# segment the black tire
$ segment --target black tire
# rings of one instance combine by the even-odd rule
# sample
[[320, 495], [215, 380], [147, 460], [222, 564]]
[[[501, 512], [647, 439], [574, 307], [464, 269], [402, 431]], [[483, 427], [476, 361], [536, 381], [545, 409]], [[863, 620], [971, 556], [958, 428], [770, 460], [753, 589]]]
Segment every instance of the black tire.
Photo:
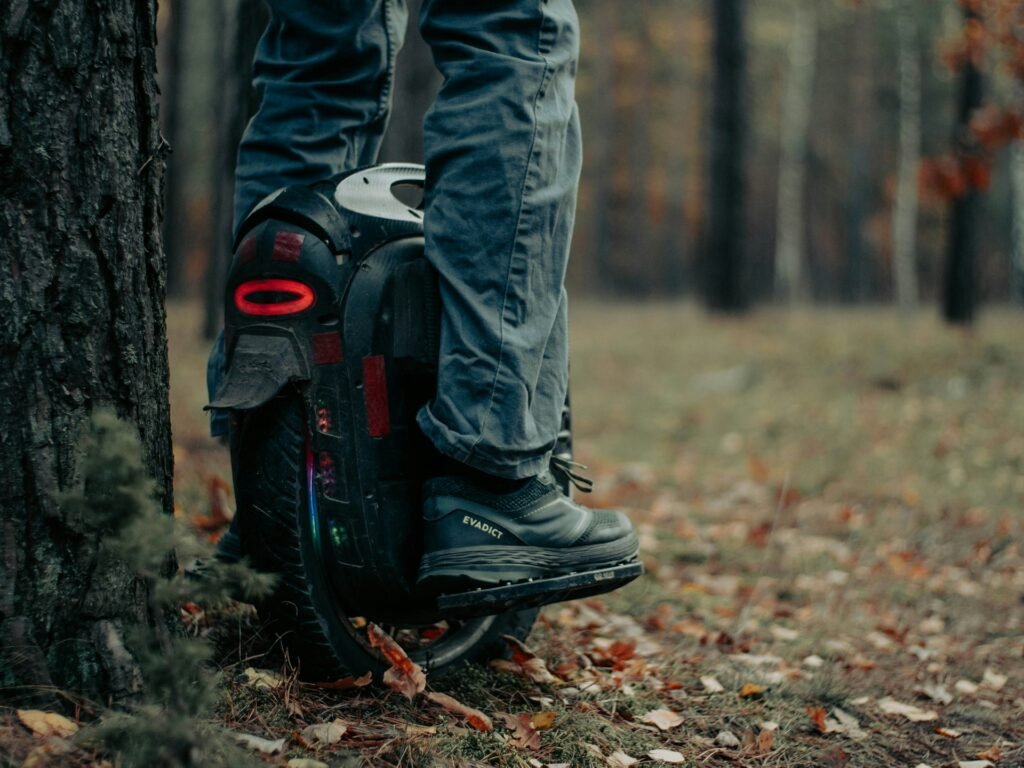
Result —
[[[332, 587], [320, 566], [310, 536], [306, 479], [306, 425], [301, 397], [294, 395], [275, 399], [257, 411], [243, 415], [233, 427], [232, 436], [240, 533], [243, 552], [258, 570], [279, 575], [274, 593], [257, 607], [299, 664], [302, 678], [326, 681], [371, 670], [377, 680], [388, 666], [377, 653], [368, 647], [364, 630], [357, 629], [332, 594]], [[484, 661], [506, 654], [505, 634], [525, 641], [539, 612], [531, 609], [463, 622], [429, 645], [409, 651], [410, 657], [434, 675], [466, 662]]]

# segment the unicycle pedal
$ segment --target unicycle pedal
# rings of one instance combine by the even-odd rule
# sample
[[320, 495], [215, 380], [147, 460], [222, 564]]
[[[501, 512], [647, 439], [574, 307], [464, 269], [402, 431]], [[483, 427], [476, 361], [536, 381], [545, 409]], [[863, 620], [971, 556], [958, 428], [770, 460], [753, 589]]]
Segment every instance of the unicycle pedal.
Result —
[[453, 593], [441, 594], [437, 599], [438, 610], [444, 616], [459, 619], [469, 618], [539, 607], [548, 604], [587, 597], [611, 591], [620, 587], [642, 575], [645, 570], [640, 562], [632, 562], [606, 568], [554, 577]]

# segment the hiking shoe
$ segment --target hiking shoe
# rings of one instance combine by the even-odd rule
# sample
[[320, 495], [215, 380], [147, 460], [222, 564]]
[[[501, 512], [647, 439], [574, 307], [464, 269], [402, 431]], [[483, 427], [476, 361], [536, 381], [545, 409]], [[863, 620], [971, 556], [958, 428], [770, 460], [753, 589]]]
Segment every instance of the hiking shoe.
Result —
[[530, 480], [511, 493], [491, 493], [465, 477], [444, 477], [428, 480], [424, 486], [424, 551], [416, 583], [432, 592], [492, 586], [609, 568], [638, 558], [638, 537], [628, 517], [620, 511], [588, 509], [567, 497], [548, 473]]

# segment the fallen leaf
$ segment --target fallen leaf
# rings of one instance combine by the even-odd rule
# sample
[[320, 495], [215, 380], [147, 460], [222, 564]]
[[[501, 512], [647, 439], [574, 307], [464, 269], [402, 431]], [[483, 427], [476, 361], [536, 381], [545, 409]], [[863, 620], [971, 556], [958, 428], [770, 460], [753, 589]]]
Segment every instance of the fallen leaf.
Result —
[[363, 675], [358, 677], [350, 676], [329, 682], [313, 683], [313, 687], [328, 690], [346, 690], [364, 687], [368, 685], [372, 682], [372, 672], [367, 672]]
[[260, 689], [273, 690], [285, 684], [285, 678], [281, 675], [275, 672], [267, 670], [258, 670], [252, 667], [245, 669], [243, 673], [246, 679], [246, 684], [254, 688]]
[[681, 764], [685, 762], [685, 756], [677, 751], [662, 749], [655, 749], [648, 752], [647, 756], [654, 760], [670, 764]]
[[551, 711], [543, 711], [534, 714], [531, 718], [531, 725], [538, 730], [549, 730], [553, 725], [557, 716], [555, 712]]
[[480, 711], [465, 705], [448, 695], [436, 692], [429, 692], [425, 694], [427, 699], [449, 712], [465, 719], [470, 726], [479, 731], [493, 731], [493, 724], [489, 717]]
[[896, 701], [889, 697], [885, 697], [878, 702], [879, 707], [884, 713], [889, 714], [900, 715], [914, 722], [921, 722], [934, 720], [938, 719], [938, 714], [931, 710], [924, 710], [912, 705], [903, 703]]
[[533, 726], [531, 714], [524, 714], [496, 713], [496, 717], [502, 721], [507, 728], [513, 732], [512, 737], [513, 744], [520, 749], [536, 750], [540, 748], [541, 742], [541, 733]]
[[868, 734], [860, 728], [859, 723], [856, 718], [838, 707], [835, 707], [832, 712], [833, 717], [828, 719], [827, 724], [830, 731], [840, 732], [845, 734], [854, 739], [861, 739], [867, 737]]
[[827, 717], [827, 713], [824, 707], [818, 707], [806, 706], [805, 710], [818, 732], [824, 734], [828, 732]]
[[712, 693], [719, 693], [725, 690], [724, 686], [714, 677], [710, 676], [700, 677], [700, 681], [707, 692]]
[[301, 732], [302, 737], [308, 742], [319, 742], [323, 744], [332, 745], [338, 743], [343, 737], [348, 729], [348, 724], [341, 720], [337, 719], [330, 723], [319, 723], [310, 725], [304, 728]]
[[714, 743], [725, 748], [735, 749], [740, 747], [740, 740], [732, 732], [723, 730], [718, 733], [714, 739]]
[[229, 732], [234, 739], [245, 746], [255, 751], [270, 755], [279, 753], [283, 751], [286, 743], [284, 738], [272, 740], [253, 735], [235, 732]]
[[987, 750], [977, 753], [975, 756], [980, 759], [985, 760], [990, 760], [997, 763], [1002, 757], [1001, 751], [997, 744]]
[[974, 682], [964, 679], [959, 679], [954, 685], [955, 690], [962, 694], [971, 695], [976, 694], [979, 686]]
[[47, 738], [53, 736], [64, 738], [70, 737], [77, 732], [79, 728], [77, 724], [60, 714], [38, 710], [16, 710], [19, 721], [40, 738]]
[[426, 684], [426, 678], [424, 673], [418, 665], [411, 661], [399, 644], [389, 635], [379, 628], [376, 624], [367, 623], [367, 634], [371, 647], [379, 649], [384, 658], [390, 662], [391, 666], [383, 675], [382, 682], [391, 689], [404, 695], [407, 699], [412, 700], [416, 694], [424, 691]]
[[958, 761], [958, 768], [992, 768], [995, 764], [988, 760], [971, 760], [969, 761]]
[[946, 738], [957, 740], [962, 734], [962, 732], [954, 729], [940, 726], [935, 729], [935, 733]]
[[539, 657], [523, 643], [513, 636], [507, 635], [503, 637], [511, 652], [513, 663], [517, 665], [524, 676], [538, 683], [557, 684], [562, 683], [548, 669], [543, 659]]
[[662, 731], [667, 731], [677, 727], [683, 723], [684, 719], [677, 713], [667, 709], [650, 710], [640, 718], [641, 722], [653, 725]]
[[629, 768], [639, 762], [638, 758], [634, 758], [621, 751], [617, 750], [607, 757], [606, 760], [609, 766], [613, 768]]
[[953, 695], [942, 685], [933, 685], [929, 684], [924, 686], [919, 689], [925, 696], [942, 705], [950, 704], [954, 699]]
[[438, 732], [435, 726], [426, 726], [410, 723], [405, 724], [405, 731], [406, 735], [415, 737], [422, 736], [434, 735]]
[[1008, 680], [1007, 676], [997, 673], [990, 669], [985, 669], [981, 683], [982, 687], [987, 687], [993, 690], [998, 691], [1004, 687]]
[[748, 682], [743, 685], [738, 694], [741, 698], [752, 698], [762, 695], [767, 689], [765, 686]]
[[330, 768], [327, 764], [320, 761], [307, 758], [292, 758], [286, 763], [287, 768]]

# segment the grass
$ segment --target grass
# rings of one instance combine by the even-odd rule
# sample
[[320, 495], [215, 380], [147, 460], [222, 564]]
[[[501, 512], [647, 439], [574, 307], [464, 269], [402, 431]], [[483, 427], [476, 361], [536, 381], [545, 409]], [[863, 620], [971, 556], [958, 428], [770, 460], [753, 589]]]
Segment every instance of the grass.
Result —
[[[1021, 530], [1024, 487], [1024, 355], [1020, 351], [1021, 314], [992, 309], [972, 334], [948, 330], [927, 312], [905, 321], [889, 310], [760, 311], [739, 320], [710, 318], [688, 304], [579, 304], [573, 310], [573, 402], [578, 454], [598, 479], [593, 504], [627, 506], [641, 527], [649, 576], [585, 609], [600, 619], [589, 626], [576, 605], [547, 608], [530, 642], [551, 668], [620, 638], [627, 616], [659, 650], [643, 658], [643, 675], [602, 667], [600, 687], [578, 695], [482, 667], [431, 684], [486, 713], [555, 711], [558, 717], [536, 752], [512, 749], [506, 729], [476, 734], [452, 719], [379, 693], [301, 695], [302, 716], [288, 710], [280, 696], [254, 693], [227, 674], [223, 718], [275, 739], [319, 718], [341, 716], [374, 732], [314, 755], [296, 746], [287, 756], [313, 756], [339, 766], [358, 758], [374, 764], [527, 766], [529, 760], [595, 767], [616, 749], [639, 759], [655, 747], [682, 751], [689, 766], [951, 766], [998, 746], [1002, 765], [1024, 765]], [[188, 514], [205, 514], [208, 477], [231, 477], [226, 452], [203, 435], [205, 344], [197, 340], [198, 312], [192, 306], [171, 306], [170, 316], [177, 502]], [[819, 733], [805, 709], [841, 707], [857, 719], [866, 737]], [[723, 748], [719, 733], [757, 734], [768, 720], [778, 725], [770, 751]], [[933, 723], [882, 713], [878, 700], [888, 697], [938, 713]], [[664, 734], [639, 721], [644, 712], [667, 707], [683, 715], [684, 724]], [[980, 682], [988, 670], [1009, 680], [962, 693], [957, 681]], [[927, 686], [944, 686], [955, 698], [945, 705], [921, 693]], [[434, 735], [407, 735], [404, 723], [438, 726]], [[759, 697], [741, 698], [737, 692], [748, 682], [767, 687]], [[714, 676], [724, 691], [709, 693], [700, 679]], [[962, 732], [955, 740], [935, 733], [937, 725]]]

